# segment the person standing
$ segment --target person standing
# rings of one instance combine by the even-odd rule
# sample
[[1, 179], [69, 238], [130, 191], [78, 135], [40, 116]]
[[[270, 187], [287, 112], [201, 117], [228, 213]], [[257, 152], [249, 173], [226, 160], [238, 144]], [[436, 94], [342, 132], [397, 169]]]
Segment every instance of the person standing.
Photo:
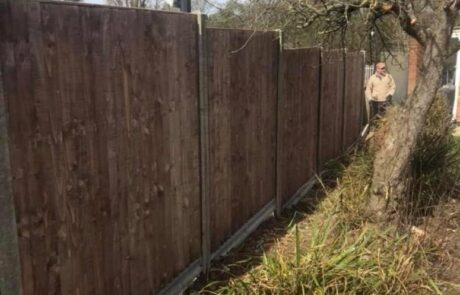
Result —
[[375, 67], [375, 72], [369, 79], [367, 83], [365, 94], [366, 98], [369, 102], [370, 106], [370, 119], [374, 118], [378, 114], [384, 112], [386, 106], [391, 103], [396, 87], [393, 77], [388, 73], [386, 71], [386, 65], [382, 62], [378, 62]]

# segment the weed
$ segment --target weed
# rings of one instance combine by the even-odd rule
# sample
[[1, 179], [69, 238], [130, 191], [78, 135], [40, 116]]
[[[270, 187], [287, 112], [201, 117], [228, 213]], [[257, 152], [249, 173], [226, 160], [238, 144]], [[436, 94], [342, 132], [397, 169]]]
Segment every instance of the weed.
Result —
[[[204, 289], [202, 293], [219, 294], [397, 294], [442, 294], [443, 287], [448, 284], [437, 279], [436, 262], [444, 260], [438, 243], [424, 236], [418, 236], [391, 224], [374, 224], [367, 221], [363, 214], [366, 208], [372, 176], [373, 151], [376, 143], [374, 139], [374, 145], [356, 152], [348, 161], [348, 166], [338, 163], [331, 165], [330, 177], [335, 178], [333, 186], [328, 186], [331, 180], [322, 182], [326, 196], [315, 212], [302, 222], [292, 224], [288, 235], [281, 240], [268, 252], [264, 254], [260, 264], [256, 265], [245, 274], [231, 278], [223, 286], [215, 282]], [[402, 215], [412, 222], [420, 216], [426, 216], [427, 212], [444, 199], [457, 193], [460, 176], [460, 140], [453, 138], [448, 113], [442, 99], [437, 99], [431, 108], [427, 124], [419, 140], [412, 159], [406, 202], [402, 206]], [[384, 122], [380, 128], [385, 128]]]

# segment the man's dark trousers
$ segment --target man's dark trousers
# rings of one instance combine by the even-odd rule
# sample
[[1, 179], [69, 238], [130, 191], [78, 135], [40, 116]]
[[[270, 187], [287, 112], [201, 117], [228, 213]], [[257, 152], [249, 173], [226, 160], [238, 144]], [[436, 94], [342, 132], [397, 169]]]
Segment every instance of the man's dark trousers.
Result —
[[371, 114], [370, 119], [374, 118], [377, 114], [382, 115], [385, 111], [386, 106], [388, 105], [388, 101], [375, 101], [371, 100], [370, 103], [370, 108]]

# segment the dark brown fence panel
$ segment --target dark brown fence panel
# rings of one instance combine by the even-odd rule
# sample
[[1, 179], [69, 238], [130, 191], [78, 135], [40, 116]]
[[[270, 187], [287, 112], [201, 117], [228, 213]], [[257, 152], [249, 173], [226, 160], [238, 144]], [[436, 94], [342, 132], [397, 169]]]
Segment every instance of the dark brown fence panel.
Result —
[[[14, 206], [18, 201], [14, 200], [12, 184], [14, 180], [9, 158], [15, 153], [10, 148], [11, 136], [6, 132], [11, 121], [11, 116], [8, 112], [10, 102], [7, 95], [12, 92], [17, 97], [29, 91], [26, 83], [18, 79], [28, 72], [30, 65], [27, 46], [12, 47], [12, 40], [16, 39], [23, 40], [27, 37], [27, 28], [24, 24], [27, 18], [24, 12], [25, 1], [15, 1], [15, 5], [11, 5], [10, 1], [0, 0], [0, 123], [0, 244], [0, 294], [23, 294], [21, 281], [20, 256], [20, 245], [23, 249], [25, 244], [19, 244], [17, 234], [18, 230], [17, 221], [15, 217]], [[21, 126], [15, 125], [25, 132], [29, 132], [30, 126], [25, 124]], [[15, 60], [22, 55], [22, 61], [16, 64]]]
[[[0, 224], [0, 232], [14, 235], [18, 231], [18, 242], [1, 243], [0, 250], [19, 255], [21, 278], [13, 255], [0, 268], [0, 280], [11, 278], [8, 288], [18, 289], [22, 278], [23, 294], [154, 294], [175, 278], [166, 291], [177, 290], [200, 269], [201, 249], [208, 256], [208, 229], [213, 252], [228, 241], [215, 255], [242, 239], [264, 217], [273, 211], [277, 182], [279, 200], [286, 202], [327, 161], [336, 157], [359, 136], [360, 110], [363, 100], [363, 56], [351, 52], [345, 65], [342, 51], [327, 51], [321, 54], [319, 49], [285, 50], [283, 70], [279, 71], [279, 33], [210, 29], [198, 39], [197, 17], [193, 15], [46, 1], [0, 0], [0, 97], [0, 124], [8, 116], [8, 126], [0, 126], [0, 158], [9, 158], [11, 164], [0, 164], [0, 188], [3, 217], [17, 222]], [[199, 198], [206, 195], [209, 176], [209, 204]], [[284, 92], [278, 93], [278, 85], [283, 85]], [[201, 211], [209, 212], [209, 230], [206, 215]], [[5, 188], [11, 181], [11, 193]]]
[[280, 154], [280, 164], [279, 177], [280, 193], [284, 204], [304, 184], [315, 174], [317, 164], [318, 112], [320, 77], [320, 49], [292, 49], [283, 51], [283, 67], [281, 79], [283, 79], [283, 96], [280, 103], [280, 113], [279, 122], [281, 131], [279, 136]]
[[275, 198], [275, 190], [276, 116], [278, 48], [277, 32], [264, 33], [249, 31], [214, 29], [208, 29], [207, 36], [209, 41], [208, 58], [209, 65], [208, 78], [210, 115], [209, 119], [210, 139], [210, 195], [211, 243], [213, 251], [263, 207]]
[[340, 50], [324, 50], [322, 53], [321, 68], [321, 87], [320, 110], [319, 136], [318, 155], [319, 156], [318, 163], [319, 170], [320, 172], [326, 162], [334, 158], [339, 156], [342, 150], [343, 99], [344, 95], [344, 53]]
[[2, 25], [1, 54], [5, 93], [9, 115], [9, 143], [13, 181], [12, 185], [17, 217], [24, 294], [153, 294], [193, 261], [200, 257], [200, 236], [199, 153], [197, 104], [198, 80], [196, 16], [190, 15], [45, 2], [40, 4], [30, 1], [24, 6], [15, 0], [6, 9], [2, 0], [0, 16], [12, 22]]
[[365, 97], [365, 82], [366, 84], [365, 75], [365, 69], [364, 69], [366, 64], [365, 61], [366, 60], [365, 55], [365, 51], [361, 51], [360, 53], [362, 66], [363, 67], [361, 75], [362, 75], [363, 90], [361, 94], [362, 107], [361, 112], [361, 125], [360, 127], [362, 130], [366, 128], [366, 126], [369, 122], [368, 113], [368, 107], [369, 109], [368, 103]]
[[358, 139], [361, 129], [363, 101], [364, 82], [363, 78], [364, 60], [360, 52], [348, 52], [345, 64], [346, 69], [345, 76], [345, 86], [344, 109], [343, 140], [344, 148], [346, 149]]

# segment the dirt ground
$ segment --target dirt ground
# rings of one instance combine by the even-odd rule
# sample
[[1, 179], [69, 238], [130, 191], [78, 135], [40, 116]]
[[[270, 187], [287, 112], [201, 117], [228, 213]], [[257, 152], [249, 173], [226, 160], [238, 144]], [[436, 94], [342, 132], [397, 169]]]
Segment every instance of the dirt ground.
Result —
[[202, 275], [195, 282], [185, 293], [190, 295], [203, 294], [199, 291], [210, 283], [220, 282], [219, 285], [225, 285], [230, 278], [243, 275], [254, 266], [260, 264], [263, 254], [269, 252], [275, 244], [288, 235], [289, 228], [296, 223], [302, 223], [313, 212], [315, 207], [322, 195], [318, 191], [314, 191], [291, 210], [284, 212], [282, 216], [277, 218], [271, 217], [264, 222], [243, 244], [235, 248], [223, 258], [213, 263], [208, 276]]
[[[316, 206], [324, 196], [320, 187], [313, 191], [293, 209], [283, 213], [281, 217], [272, 217], [267, 220], [241, 245], [232, 250], [228, 255], [213, 263], [210, 271], [207, 276], [202, 274], [184, 294], [203, 294], [202, 289], [209, 284], [214, 284], [225, 285], [230, 278], [244, 275], [247, 271], [260, 263], [264, 253], [270, 252], [275, 243], [282, 242], [289, 233], [289, 229], [296, 223], [301, 226], [314, 211]], [[439, 205], [431, 216], [426, 217], [424, 224], [420, 228], [424, 233], [426, 238], [433, 242], [435, 247], [441, 250], [441, 254], [433, 263], [432, 271], [442, 284], [441, 289], [443, 295], [460, 295], [460, 194]], [[455, 135], [460, 137], [460, 126], [455, 129]]]
[[424, 228], [429, 238], [442, 250], [442, 254], [439, 258], [439, 260], [434, 262], [433, 267], [433, 271], [437, 272], [440, 281], [444, 281], [447, 282], [442, 291], [447, 295], [460, 295], [460, 196], [455, 199], [450, 199], [449, 201], [437, 208], [433, 216], [426, 220], [426, 228]]
[[[219, 282], [219, 285], [225, 285], [230, 278], [243, 275], [250, 269], [260, 263], [263, 254], [269, 252], [274, 244], [281, 241], [288, 233], [289, 224], [297, 223], [302, 224], [314, 209], [314, 201], [321, 197], [314, 194], [307, 199], [302, 201], [295, 209], [285, 213], [281, 218], [272, 217], [262, 224], [246, 242], [233, 250], [219, 261], [213, 263], [211, 270], [207, 276], [201, 275], [185, 294], [204, 294], [200, 292], [207, 284]], [[438, 207], [432, 216], [426, 218], [424, 226], [420, 227], [426, 234], [426, 238], [430, 239], [441, 251], [441, 255], [433, 263], [433, 272], [438, 277], [438, 281], [444, 282], [441, 288], [442, 294], [449, 295], [460, 295], [460, 197], [451, 199]]]
[[[437, 264], [435, 262], [433, 269], [439, 271], [439, 280], [448, 282], [448, 283], [443, 291], [445, 295], [460, 295], [460, 195], [457, 195], [437, 208], [432, 216], [426, 220], [426, 228], [424, 229], [427, 233], [428, 237], [432, 238], [444, 252]], [[457, 126], [454, 132], [454, 136], [460, 137], [460, 126]]]

